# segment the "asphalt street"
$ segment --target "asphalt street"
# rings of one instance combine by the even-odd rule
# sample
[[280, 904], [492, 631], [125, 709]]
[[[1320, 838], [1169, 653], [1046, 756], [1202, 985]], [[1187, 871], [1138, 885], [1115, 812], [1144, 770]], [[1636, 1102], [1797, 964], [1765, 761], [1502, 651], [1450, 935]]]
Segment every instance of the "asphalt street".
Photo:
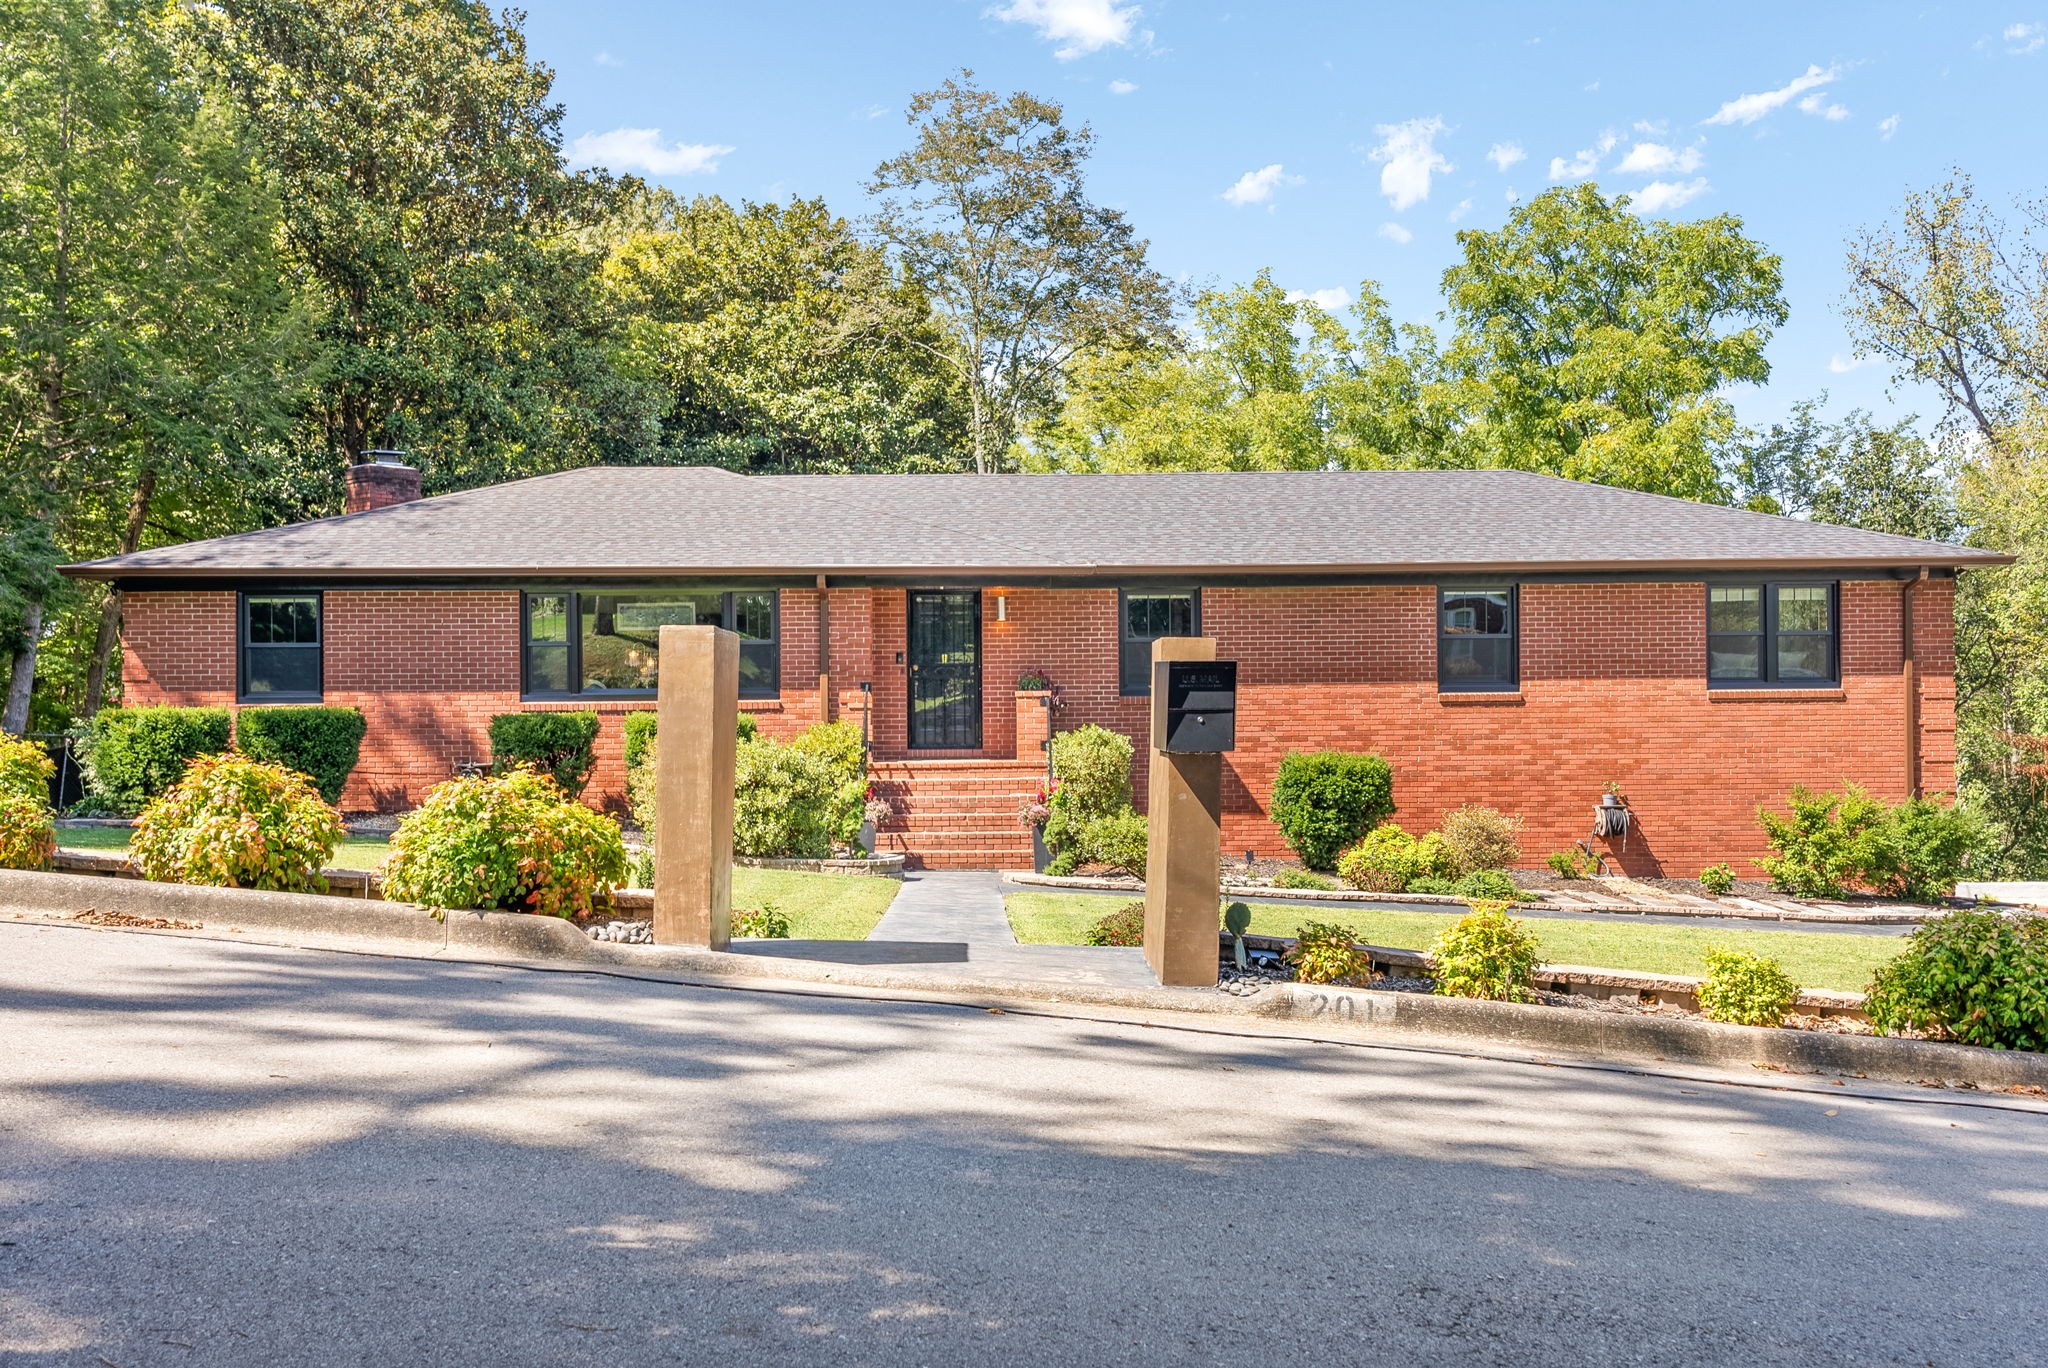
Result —
[[0, 923], [0, 1365], [155, 1365], [1160, 1364], [2041, 1365], [2039, 1303], [2048, 1256], [2048, 1113], [2033, 1104], [1926, 1091], [1900, 1097], [1761, 1074], [1738, 1083], [1540, 1065], [1435, 1051], [780, 992], [686, 988], [622, 978]]

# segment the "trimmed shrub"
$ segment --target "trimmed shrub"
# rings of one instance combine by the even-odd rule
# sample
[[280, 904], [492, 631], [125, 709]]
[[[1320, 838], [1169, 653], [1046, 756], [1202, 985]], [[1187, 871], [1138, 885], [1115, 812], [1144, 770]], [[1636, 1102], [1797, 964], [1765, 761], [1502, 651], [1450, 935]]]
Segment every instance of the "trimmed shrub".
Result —
[[503, 775], [523, 765], [548, 776], [568, 797], [579, 797], [587, 783], [594, 763], [594, 745], [600, 723], [595, 712], [511, 712], [492, 716], [488, 730], [494, 773]]
[[235, 720], [235, 749], [253, 760], [275, 764], [309, 777], [325, 802], [335, 804], [358, 761], [367, 721], [357, 708], [320, 706], [243, 708]]
[[1867, 991], [1866, 1009], [1877, 1032], [1885, 1035], [1909, 1029], [1948, 1039], [1993, 1048], [2048, 1051], [2048, 918], [2033, 916], [2014, 917], [1987, 910], [1956, 911], [1925, 922], [1907, 938], [1905, 951], [1881, 967]]
[[1091, 946], [1114, 946], [1129, 947], [1142, 946], [1145, 920], [1145, 904], [1141, 901], [1133, 901], [1104, 916], [1091, 925], [1084, 937], [1084, 943]]
[[1987, 830], [1983, 818], [1974, 810], [1946, 805], [1925, 797], [1911, 798], [1890, 809], [1885, 819], [1885, 853], [1878, 866], [1870, 871], [1873, 882], [1886, 891], [1918, 901], [1935, 901], [1948, 896], [1974, 859], [1987, 847]]
[[1455, 895], [1457, 890], [1457, 881], [1439, 876], [1429, 875], [1412, 880], [1405, 891], [1410, 893], [1449, 896]]
[[1130, 810], [1092, 819], [1083, 831], [1081, 843], [1088, 859], [1139, 878], [1145, 876], [1148, 840], [1148, 825], [1146, 816]]
[[1760, 806], [1756, 816], [1775, 854], [1757, 861], [1779, 887], [1797, 896], [1816, 898], [1842, 897], [1851, 883], [1867, 881], [1889, 862], [1885, 807], [1856, 785], [1849, 785], [1840, 793], [1817, 793], [1795, 784], [1788, 797], [1789, 817]]
[[1336, 880], [1308, 870], [1291, 866], [1280, 868], [1273, 878], [1273, 886], [1284, 889], [1327, 891], [1335, 890], [1339, 886]]
[[1735, 887], [1736, 875], [1732, 867], [1725, 863], [1717, 863], [1701, 870], [1697, 879], [1707, 893], [1716, 897], [1726, 896]]
[[172, 788], [184, 777], [188, 764], [199, 756], [224, 754], [230, 747], [231, 720], [225, 708], [138, 707], [101, 710], [85, 731], [80, 751], [80, 764], [88, 787], [114, 812], [133, 816], [147, 802]]
[[55, 825], [46, 793], [30, 794], [0, 787], [0, 869], [43, 870], [50, 865], [56, 850]]
[[1047, 863], [1044, 873], [1054, 877], [1068, 877], [1077, 873], [1081, 863], [1081, 856], [1077, 850], [1070, 848], [1053, 854]]
[[1092, 724], [1052, 736], [1049, 751], [1056, 786], [1049, 798], [1044, 838], [1050, 851], [1074, 850], [1079, 858], [1089, 858], [1084, 835], [1091, 821], [1131, 810], [1132, 791], [1130, 771], [1134, 752], [1130, 740], [1119, 734]]
[[787, 916], [772, 901], [757, 909], [732, 909], [730, 935], [743, 938], [786, 939], [791, 936], [791, 924]]
[[178, 784], [146, 806], [136, 820], [130, 847], [131, 858], [146, 878], [155, 881], [298, 892], [325, 891], [321, 872], [346, 832], [339, 814], [319, 796], [308, 777], [279, 766], [229, 754], [195, 758]]
[[1506, 902], [1523, 901], [1527, 896], [1515, 884], [1509, 874], [1497, 869], [1474, 870], [1459, 878], [1450, 891], [1456, 896], [1470, 900], [1494, 900]]
[[1696, 994], [1701, 1011], [1711, 1020], [1751, 1026], [1781, 1026], [1800, 990], [1776, 959], [1740, 950], [1710, 948], [1703, 954], [1708, 968]]
[[[653, 762], [655, 741], [658, 733], [658, 714], [653, 711], [637, 711], [623, 715], [621, 728], [623, 762], [628, 771]], [[736, 726], [738, 741], [746, 741], [758, 735], [758, 725], [753, 715], [742, 712], [737, 715]]]
[[1450, 857], [1440, 837], [1434, 832], [1417, 839], [1393, 822], [1382, 823], [1338, 857], [1337, 867], [1340, 877], [1353, 887], [1372, 892], [1396, 893], [1408, 890], [1417, 879], [1433, 876], [1440, 877], [1450, 872]]
[[1327, 750], [1313, 753], [1290, 753], [1282, 759], [1274, 781], [1270, 816], [1290, 846], [1310, 869], [1332, 869], [1342, 851], [1394, 813], [1391, 768], [1382, 757]]
[[1533, 1001], [1532, 979], [1540, 962], [1536, 939], [1519, 921], [1506, 915], [1504, 902], [1474, 899], [1470, 913], [1438, 935], [1430, 950], [1437, 994], [1510, 1002]]
[[1597, 863], [1576, 845], [1563, 850], [1553, 852], [1545, 857], [1545, 864], [1550, 870], [1561, 878], [1578, 880], [1591, 878], [1597, 871]]
[[1499, 870], [1513, 867], [1520, 859], [1519, 834], [1523, 823], [1490, 807], [1466, 805], [1446, 814], [1439, 832], [1451, 858], [1454, 875], [1462, 877], [1482, 870]]
[[561, 916], [584, 915], [609, 902], [611, 890], [627, 878], [627, 859], [618, 823], [571, 798], [551, 778], [522, 767], [503, 774], [449, 780], [433, 788], [419, 808], [401, 819], [382, 869], [387, 897], [435, 908], [506, 909]]
[[832, 854], [836, 776], [829, 762], [820, 755], [759, 737], [739, 744], [736, 757], [734, 834], [734, 853], [751, 857], [824, 859]]
[[1306, 983], [1341, 983], [1371, 978], [1370, 957], [1356, 948], [1353, 932], [1344, 926], [1307, 921], [1298, 928], [1294, 946], [1284, 956], [1294, 967], [1297, 980]]
[[0, 734], [0, 794], [14, 794], [47, 804], [50, 795], [49, 782], [55, 772], [55, 766], [44, 746], [31, 740]]
[[860, 727], [848, 721], [814, 724], [788, 743], [795, 750], [818, 758], [829, 768], [833, 783], [828, 824], [837, 845], [855, 846], [864, 817], [868, 790], [867, 757]]

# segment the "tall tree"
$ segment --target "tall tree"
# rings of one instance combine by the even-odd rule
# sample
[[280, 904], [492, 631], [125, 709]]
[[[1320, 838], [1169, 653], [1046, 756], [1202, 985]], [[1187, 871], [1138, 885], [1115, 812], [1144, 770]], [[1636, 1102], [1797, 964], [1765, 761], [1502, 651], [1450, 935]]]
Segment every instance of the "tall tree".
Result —
[[880, 164], [866, 189], [877, 199], [870, 230], [933, 303], [948, 335], [932, 350], [956, 371], [969, 397], [973, 464], [981, 473], [999, 469], [1028, 417], [1050, 412], [1062, 396], [1070, 365], [1080, 354], [1132, 346], [1167, 332], [1173, 291], [1147, 261], [1147, 247], [1120, 213], [1088, 199], [1084, 174], [1094, 139], [1089, 127], [1068, 128], [1061, 106], [1020, 92], [1003, 98], [976, 85], [969, 70], [957, 76], [911, 99], [906, 116], [917, 132], [912, 148]]
[[2017, 229], [1981, 205], [1967, 176], [1958, 173], [1939, 188], [1908, 194], [1896, 222], [1864, 231], [1850, 242], [1846, 317], [1860, 352], [1889, 360], [1894, 383], [1929, 385], [1944, 399], [1943, 434], [1957, 470], [1959, 512], [1973, 543], [2012, 553], [2015, 565], [1965, 575], [1958, 592], [1957, 658], [1958, 756], [1963, 797], [1982, 806], [2000, 835], [2007, 873], [2038, 877], [2048, 872], [2048, 583], [2048, 201], [2020, 205]]
[[656, 459], [715, 464], [742, 471], [823, 473], [959, 469], [967, 459], [967, 404], [958, 374], [941, 359], [945, 340], [921, 291], [894, 272], [882, 253], [817, 200], [733, 207], [715, 196], [680, 202], [664, 191], [640, 191], [613, 229], [603, 276], [612, 307], [628, 320], [624, 367], [659, 378], [669, 397]]
[[1751, 509], [1930, 540], [1957, 541], [1963, 533], [1953, 476], [1939, 446], [1917, 431], [1917, 419], [1910, 416], [1885, 427], [1875, 424], [1867, 410], [1853, 410], [1839, 422], [1829, 424], [1819, 416], [1828, 396], [1799, 401], [1787, 419], [1760, 433], [1744, 433], [1727, 464], [1738, 502]]
[[651, 437], [651, 415], [630, 382], [609, 365], [614, 320], [604, 312], [595, 277], [600, 258], [576, 233], [604, 210], [608, 181], [566, 174], [560, 160], [560, 106], [550, 102], [552, 72], [528, 59], [515, 12], [499, 17], [475, 0], [226, 0], [197, 11], [206, 46], [247, 112], [282, 195], [288, 260], [315, 291], [328, 368], [315, 405], [328, 496], [339, 487], [339, 469], [378, 445], [406, 446], [419, 455], [431, 485], [448, 488], [588, 460], [612, 443], [634, 448]]
[[1516, 210], [1499, 231], [1467, 230], [1457, 234], [1463, 260], [1446, 271], [1442, 283], [1455, 332], [1444, 360], [1467, 416], [1459, 441], [1473, 448], [1472, 463], [1538, 470], [1613, 485], [1705, 499], [1724, 497], [1713, 454], [1736, 428], [1724, 388], [1768, 379], [1764, 346], [1787, 315], [1780, 260], [1744, 234], [1741, 220], [1727, 215], [1691, 222], [1656, 221], [1631, 213], [1625, 195], [1609, 199], [1591, 183], [1544, 192]]

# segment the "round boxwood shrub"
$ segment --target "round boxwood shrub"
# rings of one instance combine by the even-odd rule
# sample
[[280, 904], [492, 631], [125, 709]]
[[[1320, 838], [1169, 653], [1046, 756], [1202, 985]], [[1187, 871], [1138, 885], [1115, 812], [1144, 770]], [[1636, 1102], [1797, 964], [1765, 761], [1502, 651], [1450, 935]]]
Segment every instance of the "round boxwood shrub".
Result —
[[339, 814], [323, 799], [304, 775], [270, 764], [229, 754], [194, 759], [180, 782], [145, 807], [136, 820], [130, 847], [131, 858], [145, 877], [153, 881], [298, 892], [325, 891], [321, 872], [346, 832]]
[[1092, 723], [1051, 737], [1050, 754], [1055, 786], [1049, 798], [1044, 836], [1048, 849], [1058, 854], [1071, 852], [1079, 859], [1095, 858], [1087, 844], [1086, 833], [1091, 822], [1132, 811], [1131, 767], [1134, 751], [1128, 738]]
[[735, 768], [734, 852], [748, 857], [824, 859], [832, 854], [837, 779], [831, 764], [820, 755], [758, 737], [738, 745]]
[[232, 722], [225, 708], [139, 707], [102, 710], [84, 732], [79, 758], [87, 785], [109, 811], [128, 816], [181, 781], [189, 764], [198, 757], [228, 752]]
[[280, 765], [309, 777], [325, 802], [337, 803], [348, 778], [358, 761], [367, 724], [362, 713], [354, 707], [307, 706], [243, 708], [237, 716], [235, 727], [236, 750], [252, 759]]
[[1289, 753], [1280, 763], [1272, 792], [1271, 817], [1292, 849], [1310, 869], [1325, 870], [1333, 868], [1341, 852], [1394, 812], [1391, 768], [1382, 757], [1327, 750], [1313, 753]]
[[547, 775], [570, 797], [579, 797], [588, 781], [594, 762], [594, 744], [599, 728], [599, 718], [593, 711], [508, 713], [492, 716], [488, 730], [494, 772], [504, 774], [522, 765]]
[[612, 889], [627, 879], [627, 859], [618, 823], [569, 797], [552, 779], [523, 767], [504, 774], [454, 779], [435, 786], [421, 806], [401, 820], [382, 870], [386, 897], [436, 908], [507, 909], [562, 916], [586, 915], [609, 900]]
[[1789, 977], [1776, 959], [1740, 950], [1710, 947], [1704, 954], [1707, 970], [1696, 994], [1702, 1013], [1712, 1020], [1751, 1026], [1779, 1027], [1798, 996], [1800, 986]]
[[1983, 1047], [2048, 1051], [2048, 917], [2009, 916], [1990, 910], [1955, 911], [1927, 921], [1911, 934], [1902, 953], [1879, 968], [1866, 996], [1866, 1010], [1878, 1033], [1889, 1034], [1908, 1029]]
[[856, 844], [864, 817], [868, 790], [867, 753], [860, 727], [852, 721], [814, 724], [790, 741], [791, 748], [822, 760], [831, 775], [832, 787], [827, 823], [836, 844], [849, 847]]
[[1145, 904], [1141, 901], [1133, 901], [1104, 916], [1091, 925], [1084, 937], [1084, 943], [1091, 946], [1135, 947], [1144, 945]]
[[1536, 938], [1519, 921], [1506, 915], [1504, 901], [1474, 900], [1471, 912], [1438, 935], [1430, 951], [1437, 994], [1510, 1002], [1525, 1002], [1533, 999], [1532, 980], [1540, 961]]

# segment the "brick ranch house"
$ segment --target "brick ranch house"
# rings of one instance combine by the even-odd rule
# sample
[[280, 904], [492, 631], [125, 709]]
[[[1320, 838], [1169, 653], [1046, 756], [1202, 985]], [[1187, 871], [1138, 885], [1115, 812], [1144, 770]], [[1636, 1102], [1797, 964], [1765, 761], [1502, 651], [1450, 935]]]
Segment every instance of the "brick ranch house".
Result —
[[[1626, 791], [1636, 830], [1610, 851], [1630, 873], [1686, 875], [1762, 853], [1752, 812], [1797, 784], [1861, 783], [1885, 798], [1950, 790], [1954, 776], [1952, 607], [1957, 572], [2007, 559], [1992, 553], [1507, 471], [1192, 473], [1115, 476], [744, 476], [709, 468], [586, 468], [423, 500], [416, 471], [387, 464], [352, 469], [348, 514], [69, 567], [123, 591], [126, 702], [241, 707], [316, 701], [360, 707], [369, 729], [344, 808], [401, 810], [464, 764], [488, 758], [487, 719], [507, 710], [594, 709], [603, 720], [591, 801], [622, 802], [621, 714], [653, 706], [654, 639], [665, 622], [722, 623], [742, 636], [742, 705], [772, 737], [840, 717], [868, 728], [878, 787], [899, 809], [881, 844], [932, 866], [1023, 867], [1031, 852], [1016, 809], [1043, 782], [1047, 731], [1095, 722], [1145, 742], [1148, 642], [1159, 634], [1209, 634], [1240, 667], [1239, 747], [1226, 762], [1226, 850], [1286, 853], [1266, 813], [1276, 766], [1288, 751], [1329, 747], [1382, 753], [1394, 767], [1398, 820], [1419, 831], [1467, 801], [1522, 815], [1529, 862], [1585, 836], [1608, 783]], [[1058, 702], [1015, 688], [1028, 671], [1049, 677]]]

